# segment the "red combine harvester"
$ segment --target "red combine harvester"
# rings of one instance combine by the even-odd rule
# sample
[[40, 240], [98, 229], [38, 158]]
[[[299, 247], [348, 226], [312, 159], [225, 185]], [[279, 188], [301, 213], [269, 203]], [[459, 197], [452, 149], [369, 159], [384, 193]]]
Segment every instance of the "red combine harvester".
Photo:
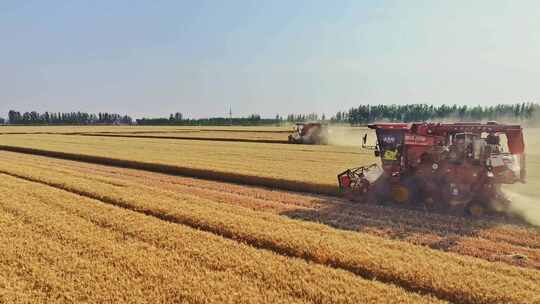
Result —
[[[505, 125], [489, 122], [485, 124], [477, 123], [392, 123], [372, 124], [367, 127], [375, 130], [377, 138], [374, 154], [381, 159], [382, 168], [374, 164], [370, 166], [350, 169], [338, 175], [339, 188], [354, 200], [382, 203], [390, 202], [432, 209], [466, 212], [477, 217], [488, 210], [500, 211], [507, 207], [508, 202], [500, 190], [501, 184], [525, 183], [526, 175], [523, 132], [519, 125]], [[368, 136], [364, 135], [364, 148]]]
[[328, 128], [326, 124], [314, 122], [308, 123], [296, 123], [292, 134], [288, 138], [288, 142], [292, 144], [313, 144], [317, 145], [321, 144], [323, 145], [327, 144], [328, 140]]

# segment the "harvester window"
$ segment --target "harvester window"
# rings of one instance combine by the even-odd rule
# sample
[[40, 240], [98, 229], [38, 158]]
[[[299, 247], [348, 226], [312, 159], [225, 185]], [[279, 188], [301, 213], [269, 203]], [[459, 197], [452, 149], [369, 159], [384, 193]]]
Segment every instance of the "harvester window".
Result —
[[395, 162], [400, 160], [401, 151], [403, 143], [404, 133], [403, 131], [389, 130], [377, 130], [377, 135], [378, 139], [381, 158], [383, 162]]
[[482, 137], [484, 137], [487, 145], [488, 145], [490, 154], [491, 153], [498, 153], [507, 152], [508, 150], [508, 139], [505, 133], [484, 133]]
[[398, 159], [398, 153], [397, 149], [395, 150], [386, 150], [383, 155], [383, 160], [387, 160], [394, 161]]

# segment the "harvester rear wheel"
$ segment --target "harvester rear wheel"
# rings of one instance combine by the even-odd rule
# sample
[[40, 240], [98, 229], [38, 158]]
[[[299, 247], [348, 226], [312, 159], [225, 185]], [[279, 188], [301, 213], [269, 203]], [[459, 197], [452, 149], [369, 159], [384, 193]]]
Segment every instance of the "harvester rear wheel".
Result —
[[478, 202], [472, 202], [468, 204], [466, 208], [466, 213], [471, 216], [475, 218], [479, 218], [483, 216], [486, 212], [487, 211], [483, 204], [482, 204]]
[[391, 190], [391, 196], [393, 201], [400, 204], [406, 204], [410, 199], [410, 193], [409, 189], [405, 186], [401, 184], [397, 184], [399, 185], [394, 185]]
[[412, 205], [418, 203], [420, 200], [419, 184], [417, 179], [413, 176], [402, 179], [399, 183], [391, 185], [390, 190], [390, 195], [393, 202], [399, 205]]

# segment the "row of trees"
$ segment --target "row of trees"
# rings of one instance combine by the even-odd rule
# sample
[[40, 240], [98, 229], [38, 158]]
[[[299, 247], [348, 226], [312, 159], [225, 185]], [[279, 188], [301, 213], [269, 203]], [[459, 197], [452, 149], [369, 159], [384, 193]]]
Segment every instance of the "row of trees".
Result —
[[535, 103], [520, 103], [511, 105], [505, 104], [484, 107], [480, 106], [454, 105], [444, 105], [438, 106], [423, 104], [393, 105], [361, 105], [355, 108], [351, 108], [348, 112], [338, 112], [331, 120], [339, 122], [347, 122], [354, 125], [363, 124], [379, 121], [400, 121], [404, 122], [438, 120], [472, 121], [493, 120], [508, 120], [520, 122], [529, 122], [536, 119], [540, 114], [540, 105]]
[[326, 118], [325, 114], [320, 115], [316, 113], [311, 113], [309, 114], [289, 114], [286, 119], [287, 122], [302, 122], [311, 121], [326, 120]]
[[231, 125], [240, 126], [263, 125], [267, 125], [274, 124], [283, 120], [278, 116], [274, 119], [267, 119], [263, 118], [258, 114], [253, 114], [247, 117], [233, 118], [220, 117], [196, 119], [185, 119], [181, 113], [176, 113], [174, 114], [170, 114], [169, 118], [147, 118], [137, 119], [136, 122], [139, 125], [171, 125], [194, 126], [226, 126]]
[[93, 114], [82, 112], [71, 112], [67, 113], [57, 112], [49, 112], [39, 113], [35, 111], [21, 113], [17, 111], [11, 110], [8, 115], [9, 124], [16, 125], [81, 125], [104, 124], [132, 124], [133, 120], [130, 116], [111, 113], [103, 113]]
[[177, 113], [170, 114], [168, 119], [164, 117], [160, 118], [144, 118], [136, 120], [138, 125], [215, 125], [219, 126], [232, 125], [270, 125], [299, 122], [326, 120], [325, 114], [319, 115], [318, 113], [300, 114], [290, 114], [285, 117], [283, 117], [278, 114], [273, 118], [263, 118], [258, 114], [253, 114], [247, 117], [232, 118], [220, 117], [196, 119], [185, 119], [182, 113], [177, 112]]
[[[443, 105], [438, 106], [423, 104], [389, 105], [362, 105], [352, 108], [347, 111], [340, 111], [330, 118], [331, 122], [357, 125], [371, 123], [377, 121], [405, 122], [418, 121], [442, 121], [446, 120], [461, 121], [471, 121], [494, 120], [535, 123], [540, 117], [540, 104], [532, 103], [519, 103], [517, 104], [503, 104], [491, 106]], [[317, 113], [303, 114], [289, 114], [285, 118], [278, 115], [274, 118], [262, 118], [257, 114], [253, 114], [247, 117], [220, 117], [196, 119], [186, 119], [182, 113], [178, 112], [162, 118], [147, 118], [137, 119], [136, 123], [140, 125], [213, 125], [221, 126], [228, 125], [273, 125], [278, 124], [310, 121], [327, 120], [323, 113], [320, 117]], [[130, 116], [106, 113], [91, 114], [83, 112], [58, 113], [52, 112], [39, 113], [34, 111], [21, 113], [11, 110], [8, 116], [8, 122], [0, 117], [0, 124], [7, 123], [17, 125], [62, 124], [67, 125], [116, 124], [130, 124], [135, 123]]]

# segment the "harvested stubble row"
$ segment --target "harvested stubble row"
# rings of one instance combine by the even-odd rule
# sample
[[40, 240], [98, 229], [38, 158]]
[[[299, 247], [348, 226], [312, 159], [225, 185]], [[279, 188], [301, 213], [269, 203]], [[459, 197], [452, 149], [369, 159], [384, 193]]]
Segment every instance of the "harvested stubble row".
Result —
[[179, 131], [181, 132], [167, 133], [147, 133], [143, 132], [131, 133], [82, 133], [68, 134], [70, 135], [91, 136], [96, 137], [129, 138], [161, 139], [195, 140], [208, 141], [244, 142], [253, 143], [273, 143], [288, 144], [288, 136], [281, 133], [257, 132], [224, 132], [202, 131]]
[[3, 255], [0, 264], [0, 280], [3, 284], [0, 302], [90, 302], [169, 303], [174, 302], [207, 303], [435, 303], [442, 301], [429, 297], [407, 292], [397, 287], [359, 278], [347, 272], [319, 265], [309, 264], [299, 259], [283, 257], [264, 250], [260, 250], [180, 225], [173, 224], [53, 188], [2, 175], [0, 185], [3, 195], [0, 199], [0, 226], [2, 230], [0, 249]]
[[316, 263], [343, 269], [367, 278], [376, 278], [381, 281], [394, 283], [410, 290], [425, 292], [444, 299], [461, 303], [537, 303], [540, 299], [540, 272], [437, 251], [403, 242], [388, 240], [366, 234], [336, 230], [323, 225], [293, 220], [268, 213], [258, 212], [237, 206], [232, 206], [196, 197], [187, 193], [177, 193], [166, 190], [158, 191], [150, 187], [126, 181], [119, 183], [99, 181], [20, 166], [11, 165], [6, 173], [104, 201], [108, 203], [157, 217], [168, 221], [187, 225], [285, 255], [299, 257]]
[[249, 143], [212, 142], [184, 140], [156, 140], [133, 138], [113, 138], [53, 135], [2, 135], [0, 139], [1, 145], [0, 149], [8, 149], [12, 151], [34, 153], [77, 160], [121, 166], [221, 180], [266, 186], [285, 189], [333, 194], [337, 191], [336, 174], [345, 168], [374, 161], [372, 155], [360, 152], [357, 148], [345, 147], [284, 145]]
[[338, 228], [365, 232], [381, 237], [405, 240], [414, 244], [428, 246], [436, 249], [474, 256], [492, 261], [500, 261], [513, 265], [540, 269], [540, 229], [514, 225], [503, 219], [499, 218], [472, 221], [466, 218], [428, 213], [378, 206], [350, 204], [334, 198], [303, 195], [279, 191], [271, 191], [263, 189], [181, 177], [177, 177], [141, 171], [103, 166], [7, 152], [0, 152], [0, 156], [6, 163], [1, 166], [10, 172], [22, 172], [11, 165], [23, 162], [25, 168], [36, 170], [47, 170], [49, 175], [53, 172], [67, 176], [80, 177], [120, 186], [126, 185], [126, 181], [150, 187], [155, 191], [167, 190], [179, 193], [186, 193], [204, 199], [302, 219], [320, 222]]

